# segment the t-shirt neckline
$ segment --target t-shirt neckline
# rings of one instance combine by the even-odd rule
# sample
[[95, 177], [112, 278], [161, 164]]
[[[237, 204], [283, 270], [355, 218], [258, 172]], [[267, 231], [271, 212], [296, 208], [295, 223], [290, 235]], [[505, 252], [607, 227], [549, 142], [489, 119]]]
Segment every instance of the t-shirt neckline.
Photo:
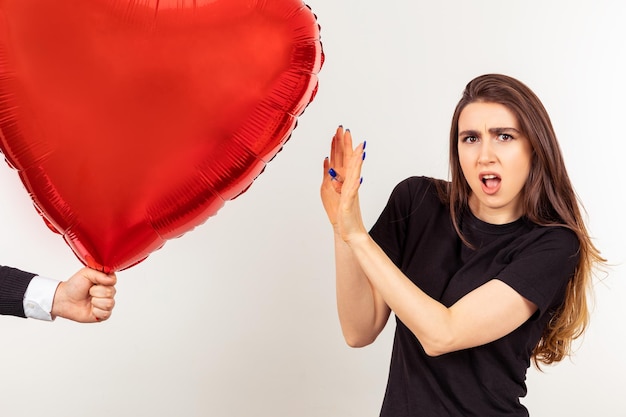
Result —
[[484, 233], [495, 235], [501, 235], [513, 232], [517, 230], [526, 224], [526, 218], [523, 216], [511, 222], [503, 224], [494, 224], [486, 222], [480, 219], [473, 214], [470, 209], [466, 209], [464, 214], [466, 225], [472, 229]]

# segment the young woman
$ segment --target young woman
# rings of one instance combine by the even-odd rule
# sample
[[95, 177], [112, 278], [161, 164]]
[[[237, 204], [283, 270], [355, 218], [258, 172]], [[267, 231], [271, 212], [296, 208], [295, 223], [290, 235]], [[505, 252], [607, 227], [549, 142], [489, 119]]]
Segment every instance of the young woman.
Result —
[[589, 320], [587, 297], [594, 265], [604, 261], [589, 238], [548, 114], [538, 98], [527, 86], [508, 76], [493, 74], [479, 76], [468, 84], [453, 114], [450, 137], [450, 182], [424, 177], [411, 177], [397, 185], [381, 215], [369, 233], [361, 220], [358, 194], [366, 143], [353, 147], [351, 134], [339, 126], [332, 141], [330, 158], [325, 158], [321, 198], [334, 231], [338, 314], [345, 339], [350, 346], [359, 347], [372, 343], [383, 329], [392, 310], [397, 322], [388, 382], [381, 417], [450, 416], [529, 416], [519, 398], [526, 395], [525, 376], [531, 360], [537, 365], [556, 363], [569, 354], [572, 341], [583, 333]]

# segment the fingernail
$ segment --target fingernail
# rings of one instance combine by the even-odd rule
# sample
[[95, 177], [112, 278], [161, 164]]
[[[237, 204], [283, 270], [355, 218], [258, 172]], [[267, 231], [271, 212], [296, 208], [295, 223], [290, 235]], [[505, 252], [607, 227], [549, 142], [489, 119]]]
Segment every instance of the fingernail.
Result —
[[334, 178], [338, 175], [337, 174], [333, 168], [330, 168], [328, 172], [331, 177]]
[[350, 129], [346, 129], [346, 132], [350, 132]]
[[343, 128], [343, 125], [341, 124], [337, 127], [342, 128]]
[[360, 183], [361, 185], [363, 181], [363, 177], [361, 177], [360, 179]]
[[364, 151], [366, 147], [366, 143], [368, 142], [364, 141], [363, 144], [363, 149]]
[[362, 159], [365, 160], [366, 154], [366, 152], [363, 152]]

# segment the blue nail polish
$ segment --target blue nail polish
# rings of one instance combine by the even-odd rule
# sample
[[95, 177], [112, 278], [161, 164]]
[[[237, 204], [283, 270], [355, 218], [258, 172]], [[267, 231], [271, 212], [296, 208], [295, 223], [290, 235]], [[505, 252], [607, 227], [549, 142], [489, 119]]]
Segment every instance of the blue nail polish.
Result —
[[366, 152], [363, 152], [362, 159], [363, 160], [365, 160], [366, 154]]
[[363, 182], [363, 177], [361, 177], [360, 180], [360, 184], [364, 183]]
[[366, 147], [366, 143], [368, 142], [364, 141], [363, 144], [363, 149], [364, 151]]
[[337, 176], [337, 175], [334, 169], [332, 168], [330, 168], [328, 172], [331, 177], [334, 178]]

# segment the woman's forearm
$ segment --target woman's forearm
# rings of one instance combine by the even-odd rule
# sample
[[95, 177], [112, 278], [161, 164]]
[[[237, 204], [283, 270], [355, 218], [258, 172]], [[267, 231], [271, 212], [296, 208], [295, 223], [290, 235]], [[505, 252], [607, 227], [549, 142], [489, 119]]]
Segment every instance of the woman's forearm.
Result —
[[537, 307], [506, 284], [496, 279], [492, 279], [463, 297], [449, 308], [429, 296], [409, 280], [367, 233], [355, 237], [349, 243], [350, 251], [374, 289], [373, 293], [382, 298], [398, 317], [412, 332], [420, 342], [427, 354], [434, 356], [457, 350], [481, 345], [498, 339], [514, 330], [531, 317]]
[[450, 319], [450, 311], [440, 303], [430, 297], [410, 281], [392, 262], [370, 236], [364, 235], [346, 245], [353, 257], [353, 261], [359, 264], [359, 268], [368, 279], [371, 286], [376, 290], [372, 291], [379, 295], [394, 312], [420, 340], [427, 351], [430, 345], [438, 345], [443, 342], [436, 339], [447, 336]]
[[336, 278], [336, 290], [338, 314], [343, 334], [346, 341], [351, 347], [360, 347], [365, 346], [373, 342], [383, 329], [391, 312], [375, 289], [373, 288], [351, 249], [339, 236], [335, 234]]

